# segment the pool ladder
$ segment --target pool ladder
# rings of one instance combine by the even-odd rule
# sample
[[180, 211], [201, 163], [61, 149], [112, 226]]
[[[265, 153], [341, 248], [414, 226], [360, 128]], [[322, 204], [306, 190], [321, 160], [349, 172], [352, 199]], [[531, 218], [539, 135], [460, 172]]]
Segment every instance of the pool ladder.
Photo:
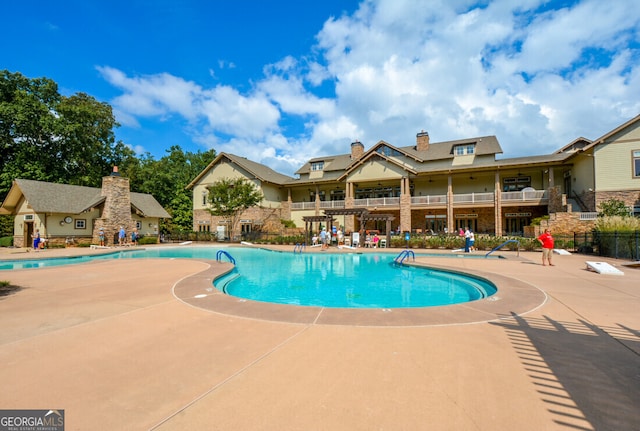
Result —
[[223, 250], [219, 250], [216, 255], [216, 261], [220, 262], [222, 257], [222, 256], [226, 256], [232, 264], [236, 265], [236, 261], [227, 251]]
[[294, 254], [297, 252], [298, 252], [301, 254], [303, 250], [306, 245], [306, 243], [296, 243], [293, 250]]
[[415, 262], [415, 253], [411, 250], [406, 249], [408, 250], [404, 250], [394, 259], [394, 263], [400, 265], [402, 264], [404, 260], [410, 258], [408, 257], [412, 257]]

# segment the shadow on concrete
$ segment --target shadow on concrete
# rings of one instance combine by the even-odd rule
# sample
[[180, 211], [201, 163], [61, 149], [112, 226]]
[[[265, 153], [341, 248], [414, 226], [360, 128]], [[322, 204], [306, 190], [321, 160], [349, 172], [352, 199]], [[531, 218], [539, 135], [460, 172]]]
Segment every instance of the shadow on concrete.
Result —
[[12, 284], [3, 285], [1, 281], [0, 282], [0, 299], [3, 299], [1, 298], [16, 293], [23, 289], [22, 288], [18, 286], [10, 285]]
[[512, 319], [491, 324], [504, 327], [512, 344], [543, 401], [559, 426], [570, 430], [640, 430], [640, 349], [640, 331], [620, 325], [613, 327], [599, 327], [582, 320], [575, 322], [558, 322], [548, 317], [530, 318], [512, 315]]

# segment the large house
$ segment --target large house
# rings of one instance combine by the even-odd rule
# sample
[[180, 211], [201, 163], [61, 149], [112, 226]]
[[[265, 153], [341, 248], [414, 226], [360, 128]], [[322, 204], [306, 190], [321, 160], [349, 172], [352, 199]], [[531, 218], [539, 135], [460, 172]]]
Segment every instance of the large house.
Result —
[[534, 218], [548, 215], [567, 224], [560, 230], [573, 231], [591, 227], [585, 220], [593, 220], [601, 202], [613, 198], [622, 200], [636, 215], [640, 215], [640, 115], [595, 140], [580, 137], [552, 154], [513, 158], [497, 158], [503, 152], [495, 135], [442, 142], [431, 142], [428, 132], [419, 132], [411, 145], [396, 146], [381, 140], [367, 150], [361, 142], [353, 142], [348, 153], [314, 158], [298, 169], [294, 178], [281, 174], [263, 165], [233, 154], [220, 153], [188, 186], [193, 192], [194, 231], [215, 231], [229, 235], [228, 220], [212, 216], [207, 210], [207, 186], [220, 179], [241, 177], [253, 182], [265, 196], [259, 207], [251, 208], [243, 214], [234, 234], [256, 230], [271, 230], [264, 226], [284, 218], [315, 232], [321, 225], [341, 225], [348, 233], [373, 228], [387, 234], [391, 232], [423, 232], [446, 233], [468, 226], [477, 232], [501, 235], [521, 234]]
[[51, 245], [87, 243], [99, 244], [99, 230], [103, 229], [107, 246], [117, 243], [117, 236], [121, 226], [129, 234], [134, 228], [143, 236], [159, 238], [159, 220], [171, 217], [152, 195], [130, 192], [129, 180], [119, 174], [116, 167], [111, 175], [103, 177], [101, 188], [87, 187], [20, 179], [16, 179], [0, 208], [0, 214], [14, 215], [14, 246], [21, 247], [28, 246], [36, 229]]

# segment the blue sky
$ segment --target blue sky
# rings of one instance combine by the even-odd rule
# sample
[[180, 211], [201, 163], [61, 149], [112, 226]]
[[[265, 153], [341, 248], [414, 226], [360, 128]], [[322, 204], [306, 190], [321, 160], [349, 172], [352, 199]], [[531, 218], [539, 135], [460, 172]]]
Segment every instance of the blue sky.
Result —
[[114, 0], [107, 2], [80, 1], [8, 0], [2, 7], [5, 18], [0, 29], [1, 69], [56, 80], [63, 95], [84, 92], [111, 104], [121, 125], [115, 135], [139, 153], [148, 152], [159, 159], [171, 145], [179, 145], [188, 152], [213, 148], [244, 156], [290, 175], [310, 157], [349, 153], [351, 141], [360, 140], [367, 149], [381, 140], [397, 146], [413, 145], [419, 131], [427, 130], [433, 142], [496, 134], [506, 157], [551, 153], [579, 137], [594, 139], [640, 113], [640, 10], [634, 0], [480, 1], [450, 0], [370, 0], [276, 1]]

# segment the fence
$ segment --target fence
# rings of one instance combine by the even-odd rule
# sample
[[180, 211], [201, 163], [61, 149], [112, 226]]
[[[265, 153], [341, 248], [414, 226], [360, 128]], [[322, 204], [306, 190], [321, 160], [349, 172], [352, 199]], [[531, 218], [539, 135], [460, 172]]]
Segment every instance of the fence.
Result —
[[574, 234], [574, 243], [575, 251], [579, 253], [592, 254], [596, 254], [599, 256], [621, 259], [640, 260], [640, 230], [634, 231], [621, 231], [607, 232], [595, 231], [586, 233]]
[[[597, 231], [564, 235], [554, 235], [555, 243], [555, 248], [567, 250], [576, 253], [589, 254], [620, 259], [640, 260], [640, 230], [632, 231], [601, 232]], [[162, 235], [161, 242], [202, 241], [218, 241], [216, 234], [212, 232], [174, 232], [174, 233]], [[246, 241], [298, 242], [303, 238], [299, 236], [284, 236], [278, 233], [251, 232], [243, 234], [241, 240]], [[425, 235], [419, 235], [411, 234], [411, 240], [428, 238], [439, 239], [441, 243], [436, 244], [445, 247], [456, 247], [451, 243], [456, 241], [456, 235], [432, 237]], [[394, 236], [391, 241], [393, 246], [403, 247], [407, 245], [403, 236]], [[488, 242], [483, 234], [475, 238], [478, 243]], [[536, 239], [527, 238], [532, 243], [531, 247], [538, 247]], [[501, 241], [505, 238], [491, 238], [496, 241]], [[523, 244], [527, 241], [523, 238]], [[493, 245], [488, 243], [487, 247]], [[307, 242], [311, 243], [308, 237]]]

